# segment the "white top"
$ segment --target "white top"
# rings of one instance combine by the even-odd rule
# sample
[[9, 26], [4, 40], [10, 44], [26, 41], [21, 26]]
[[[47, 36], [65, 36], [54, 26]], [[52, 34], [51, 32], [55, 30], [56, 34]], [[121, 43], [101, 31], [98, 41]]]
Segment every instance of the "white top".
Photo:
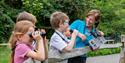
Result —
[[[53, 47], [61, 51], [67, 46], [67, 44], [69, 41], [66, 36], [64, 36], [64, 34], [60, 32], [57, 29], [56, 32], [52, 36], [50, 40], [50, 47], [52, 46]], [[65, 39], [64, 41], [63, 39]], [[61, 38], [61, 37], [63, 37]], [[62, 39], [62, 38], [64, 38]], [[66, 42], [67, 41], [67, 42]]]

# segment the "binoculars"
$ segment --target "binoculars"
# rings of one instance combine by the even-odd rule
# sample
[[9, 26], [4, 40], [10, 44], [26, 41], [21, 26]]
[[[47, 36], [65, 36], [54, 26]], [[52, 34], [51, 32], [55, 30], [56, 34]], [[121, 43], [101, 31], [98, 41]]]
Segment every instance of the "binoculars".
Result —
[[[43, 39], [46, 35], [46, 33], [40, 32], [41, 37], [43, 37]], [[32, 39], [32, 32], [28, 34]]]
[[72, 34], [73, 32], [74, 31], [70, 29], [70, 33]]

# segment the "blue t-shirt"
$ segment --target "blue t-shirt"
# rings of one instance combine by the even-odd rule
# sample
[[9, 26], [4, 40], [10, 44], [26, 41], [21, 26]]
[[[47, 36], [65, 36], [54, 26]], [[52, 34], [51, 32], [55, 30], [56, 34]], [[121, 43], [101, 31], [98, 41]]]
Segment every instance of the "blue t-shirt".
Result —
[[[76, 43], [74, 47], [77, 48], [88, 46], [89, 44], [89, 42], [88, 44], [89, 40], [93, 39], [94, 37], [88, 30], [88, 28], [86, 26], [86, 22], [81, 20], [75, 20], [70, 26], [71, 31], [72, 30], [76, 29], [77, 30], [81, 33], [86, 35], [86, 40], [84, 41], [83, 42], [81, 38], [77, 36], [76, 39]], [[94, 33], [94, 28], [90, 31], [93, 31]]]

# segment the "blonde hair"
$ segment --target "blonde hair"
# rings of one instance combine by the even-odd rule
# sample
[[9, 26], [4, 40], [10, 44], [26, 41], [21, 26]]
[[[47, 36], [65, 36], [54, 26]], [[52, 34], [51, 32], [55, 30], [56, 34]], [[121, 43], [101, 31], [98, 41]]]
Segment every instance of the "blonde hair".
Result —
[[57, 12], [52, 13], [51, 17], [50, 18], [50, 23], [52, 27], [52, 28], [56, 29], [59, 28], [59, 24], [61, 23], [61, 24], [65, 22], [66, 19], [70, 20], [69, 19], [69, 18], [65, 13], [56, 11]]
[[9, 40], [9, 46], [11, 47], [12, 51], [10, 61], [10, 63], [14, 63], [14, 57], [16, 45], [16, 41], [17, 42], [19, 37], [20, 37], [28, 31], [30, 27], [34, 27], [34, 24], [31, 22], [26, 20], [22, 20], [22, 21], [17, 22], [15, 25], [12, 33]]
[[30, 27], [34, 27], [33, 23], [30, 22], [26, 20], [22, 20], [22, 21], [17, 22], [14, 27], [13, 31], [9, 40], [10, 46], [12, 49], [15, 47], [17, 39], [18, 41], [18, 37], [19, 37], [24, 34], [28, 31]]
[[24, 11], [20, 13], [19, 14], [17, 17], [16, 22], [24, 20], [26, 20], [31, 21], [34, 25], [37, 21], [37, 20], [35, 16], [30, 13], [29, 13], [25, 11]]

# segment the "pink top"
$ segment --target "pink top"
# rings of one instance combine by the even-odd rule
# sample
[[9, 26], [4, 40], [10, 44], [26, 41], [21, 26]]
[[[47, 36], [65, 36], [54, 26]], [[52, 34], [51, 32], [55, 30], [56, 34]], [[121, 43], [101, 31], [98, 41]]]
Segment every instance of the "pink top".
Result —
[[26, 56], [27, 53], [32, 50], [32, 47], [24, 43], [18, 42], [17, 42], [16, 46], [17, 45], [15, 49], [14, 59], [14, 63], [22, 63], [27, 59], [29, 58]]

